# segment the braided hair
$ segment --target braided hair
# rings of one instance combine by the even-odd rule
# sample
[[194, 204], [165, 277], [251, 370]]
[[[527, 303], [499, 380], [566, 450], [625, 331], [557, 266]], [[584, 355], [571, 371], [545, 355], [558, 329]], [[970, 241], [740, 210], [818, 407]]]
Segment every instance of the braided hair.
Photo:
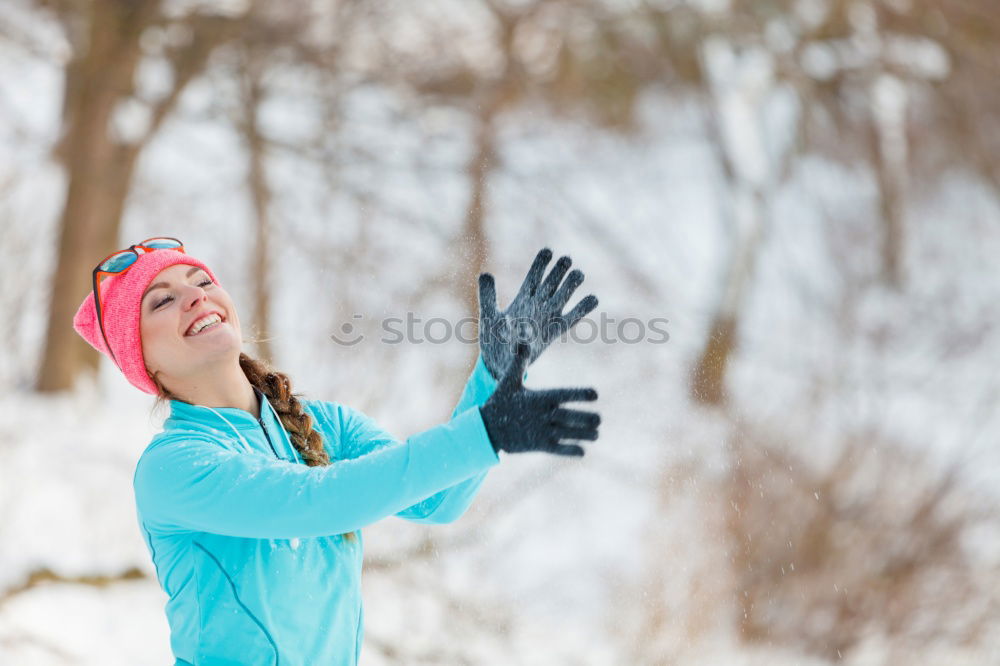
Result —
[[[239, 358], [240, 366], [250, 383], [264, 394], [273, 407], [290, 438], [293, 445], [307, 466], [325, 466], [330, 464], [329, 456], [323, 444], [322, 434], [313, 427], [313, 417], [305, 410], [297, 395], [292, 393], [291, 381], [287, 375], [274, 369], [265, 361], [253, 358], [241, 351]], [[159, 380], [157, 371], [150, 376], [158, 390], [157, 404], [169, 400], [186, 401], [171, 393]], [[357, 537], [352, 532], [341, 535], [347, 540], [353, 540]]]

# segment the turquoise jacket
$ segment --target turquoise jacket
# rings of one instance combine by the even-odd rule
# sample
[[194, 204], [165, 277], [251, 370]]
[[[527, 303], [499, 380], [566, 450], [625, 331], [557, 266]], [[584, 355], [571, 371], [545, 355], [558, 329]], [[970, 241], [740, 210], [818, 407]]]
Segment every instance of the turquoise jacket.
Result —
[[[301, 399], [332, 460], [330, 466], [305, 466], [265, 396], [259, 392], [261, 419], [240, 408], [210, 408], [170, 400], [170, 415], [136, 463], [134, 486], [139, 526], [154, 563], [159, 583], [170, 599], [165, 604], [175, 665], [347, 666], [357, 664], [362, 643], [363, 615], [360, 579], [362, 568], [361, 528], [392, 514], [417, 523], [450, 523], [465, 513], [489, 469], [500, 461], [489, 440], [478, 408], [497, 386], [480, 356], [449, 422], [399, 441], [361, 412], [339, 403]], [[354, 531], [355, 541], [342, 537]]]

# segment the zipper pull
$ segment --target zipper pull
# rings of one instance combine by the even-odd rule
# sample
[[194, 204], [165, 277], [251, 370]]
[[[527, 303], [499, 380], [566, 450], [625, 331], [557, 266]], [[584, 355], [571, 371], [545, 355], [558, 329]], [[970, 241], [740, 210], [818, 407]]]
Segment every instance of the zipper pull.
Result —
[[257, 420], [261, 428], [270, 447], [276, 458], [284, 460], [278, 453], [275, 448], [264, 423], [262, 417], [258, 417]]

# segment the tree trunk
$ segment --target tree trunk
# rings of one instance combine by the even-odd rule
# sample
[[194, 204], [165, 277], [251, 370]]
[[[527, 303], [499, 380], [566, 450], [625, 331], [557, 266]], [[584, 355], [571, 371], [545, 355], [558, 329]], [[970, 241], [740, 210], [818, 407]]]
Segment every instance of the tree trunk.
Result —
[[[488, 241], [485, 230], [485, 217], [488, 204], [487, 193], [489, 177], [495, 166], [495, 132], [492, 115], [483, 115], [478, 123], [475, 141], [475, 151], [467, 169], [470, 188], [470, 196], [459, 241], [462, 251], [463, 265], [468, 269], [462, 273], [471, 276], [462, 290], [462, 297], [465, 303], [464, 310], [474, 317], [478, 312], [478, 277], [485, 269], [486, 256], [488, 251]], [[472, 357], [472, 364], [478, 355], [478, 346], [474, 346], [476, 352]]]
[[36, 390], [45, 392], [69, 389], [80, 367], [97, 368], [97, 354], [72, 330], [72, 319], [79, 304], [90, 288], [89, 278], [96, 261], [114, 250], [125, 200], [131, 181], [137, 152], [117, 143], [109, 133], [111, 118], [117, 103], [131, 93], [134, 73], [141, 56], [139, 38], [158, 3], [123, 3], [95, 2], [90, 7], [86, 52], [77, 56], [67, 67], [64, 89], [65, 98], [63, 110], [64, 133], [54, 153], [66, 170], [67, 182], [66, 198], [60, 221], [60, 237], [42, 363], [37, 377]]
[[255, 220], [255, 240], [253, 273], [254, 295], [254, 313], [253, 328], [255, 333], [256, 355], [269, 363], [275, 362], [271, 345], [270, 310], [270, 264], [268, 256], [271, 223], [269, 214], [272, 195], [267, 181], [265, 140], [259, 129], [259, 107], [264, 98], [259, 67], [252, 54], [246, 53], [243, 60], [244, 70], [241, 75], [243, 85], [242, 116], [239, 124], [247, 146], [249, 162], [247, 177], [247, 183], [252, 202]]
[[871, 163], [876, 181], [881, 232], [880, 246], [881, 262], [881, 276], [884, 283], [893, 288], [901, 287], [903, 280], [901, 264], [904, 238], [905, 179], [903, 170], [905, 166], [896, 155], [898, 148], [895, 144], [903, 139], [896, 136], [895, 129], [876, 119], [871, 125]]
[[163, 20], [160, 0], [96, 0], [90, 3], [60, 5], [60, 18], [75, 52], [65, 72], [62, 138], [53, 151], [56, 159], [64, 166], [67, 183], [66, 198], [60, 220], [60, 235], [44, 349], [35, 389], [44, 393], [69, 389], [81, 367], [97, 368], [98, 356], [72, 329], [72, 318], [91, 285], [91, 274], [96, 262], [117, 249], [121, 219], [139, 155], [174, 107], [187, 84], [202, 71], [210, 53], [218, 46], [235, 36], [245, 24], [246, 15], [234, 18], [194, 13], [176, 20], [189, 30], [191, 37], [186, 43], [168, 48], [164, 55], [173, 68], [173, 87], [164, 98], [150, 105], [149, 123], [143, 134], [129, 142], [111, 134], [111, 122], [117, 105], [131, 97], [137, 67], [142, 57], [141, 38], [148, 26]]
[[737, 340], [739, 315], [744, 295], [752, 279], [754, 260], [763, 236], [767, 202], [760, 185], [751, 183], [739, 176], [720, 134], [717, 118], [711, 113], [708, 118], [708, 131], [718, 157], [725, 185], [727, 198], [730, 204], [726, 211], [733, 233], [730, 257], [719, 298], [702, 351], [691, 373], [689, 393], [693, 401], [712, 406], [722, 406], [726, 403], [725, 381], [728, 362]]

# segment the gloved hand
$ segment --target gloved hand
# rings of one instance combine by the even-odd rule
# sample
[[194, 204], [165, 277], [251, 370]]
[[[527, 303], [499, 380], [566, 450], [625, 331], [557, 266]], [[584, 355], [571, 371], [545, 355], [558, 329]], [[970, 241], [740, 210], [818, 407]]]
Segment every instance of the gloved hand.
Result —
[[592, 388], [575, 388], [531, 390], [522, 386], [522, 379], [529, 354], [529, 346], [521, 341], [506, 372], [491, 396], [479, 409], [490, 440], [497, 452], [503, 450], [512, 453], [531, 451], [542, 451], [559, 455], [584, 456], [584, 450], [580, 445], [563, 444], [560, 440], [597, 440], [600, 417], [598, 413], [559, 407], [560, 403], [574, 401], [595, 401], [598, 393]]
[[599, 300], [592, 294], [581, 300], [566, 316], [560, 313], [584, 278], [583, 271], [573, 270], [559, 288], [559, 284], [572, 262], [569, 256], [561, 257], [543, 283], [542, 276], [552, 256], [550, 248], [543, 248], [537, 255], [516, 297], [504, 311], [497, 311], [495, 282], [492, 274], [484, 273], [479, 276], [479, 307], [480, 311], [479, 332], [480, 349], [485, 365], [498, 381], [514, 357], [515, 345], [518, 341], [528, 342], [530, 353], [528, 364], [534, 362], [553, 340], [567, 331], [597, 306]]

